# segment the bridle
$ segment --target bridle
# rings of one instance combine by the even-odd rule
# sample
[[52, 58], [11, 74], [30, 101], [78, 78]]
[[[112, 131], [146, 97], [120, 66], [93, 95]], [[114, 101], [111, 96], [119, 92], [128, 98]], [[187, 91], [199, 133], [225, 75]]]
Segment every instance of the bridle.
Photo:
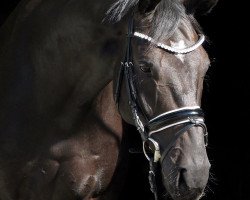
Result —
[[[149, 173], [149, 178], [150, 188], [153, 193], [156, 200], [158, 199], [155, 173], [156, 175], [156, 165], [159, 160], [163, 161], [166, 157], [170, 151], [177, 139], [182, 135], [188, 130], [193, 127], [202, 127], [204, 131], [204, 136], [205, 144], [206, 146], [208, 141], [207, 137], [208, 135], [206, 126], [204, 122], [204, 115], [202, 109], [198, 106], [189, 107], [185, 107], [169, 111], [161, 114], [157, 116], [150, 120], [145, 116], [140, 105], [137, 94], [136, 86], [134, 82], [133, 61], [132, 47], [131, 43], [133, 37], [137, 37], [148, 41], [156, 45], [157, 48], [161, 48], [171, 53], [185, 54], [195, 50], [204, 42], [204, 37], [202, 34], [197, 43], [192, 46], [185, 49], [175, 49], [161, 43], [155, 43], [152, 38], [142, 33], [134, 32], [133, 17], [129, 18], [127, 41], [127, 46], [124, 60], [121, 64], [119, 69], [117, 83], [115, 89], [114, 95], [115, 101], [119, 108], [119, 103], [121, 87], [124, 78], [128, 97], [128, 102], [131, 109], [132, 114], [135, 125], [141, 136], [143, 143], [143, 150], [146, 158], [148, 159], [150, 168]], [[178, 126], [180, 125], [182, 127], [174, 135], [167, 147], [162, 153], [158, 143], [152, 137], [152, 135], [156, 134], [163, 130]], [[150, 144], [154, 148], [151, 148], [152, 154], [153, 155], [149, 154], [145, 147]]]

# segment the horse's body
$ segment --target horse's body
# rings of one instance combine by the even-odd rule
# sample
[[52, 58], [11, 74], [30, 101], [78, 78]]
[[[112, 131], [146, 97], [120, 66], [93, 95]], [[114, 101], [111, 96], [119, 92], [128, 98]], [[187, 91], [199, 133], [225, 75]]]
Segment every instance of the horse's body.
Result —
[[[118, 153], [122, 136], [122, 124], [113, 100], [112, 85], [111, 81], [113, 74], [114, 59], [117, 55], [112, 46], [116, 41], [114, 29], [96, 22], [101, 22], [105, 9], [102, 1], [96, 1], [95, 9], [84, 1], [44, 1], [28, 0], [21, 3], [1, 29], [0, 38], [1, 49], [0, 62], [0, 92], [1, 96], [0, 127], [0, 200], [35, 199], [68, 199], [88, 199], [106, 189], [110, 182], [117, 164]], [[107, 5], [112, 3], [107, 1]]]
[[[14, 11], [0, 30], [0, 162], [0, 200], [32, 200], [36, 199], [47, 200], [106, 199], [110, 200], [115, 197], [111, 197], [107, 190], [117, 168], [123, 133], [122, 119], [113, 100], [113, 81], [114, 68], [124, 54], [126, 23], [122, 22], [114, 25], [106, 23], [101, 23], [112, 1], [104, 1], [96, 0], [90, 1], [76, 0], [72, 1], [52, 0], [23, 0]], [[186, 37], [185, 32], [181, 30], [182, 37]], [[190, 41], [195, 39], [187, 36]], [[111, 188], [114, 194], [115, 189]], [[201, 93], [196, 95], [200, 97]]]

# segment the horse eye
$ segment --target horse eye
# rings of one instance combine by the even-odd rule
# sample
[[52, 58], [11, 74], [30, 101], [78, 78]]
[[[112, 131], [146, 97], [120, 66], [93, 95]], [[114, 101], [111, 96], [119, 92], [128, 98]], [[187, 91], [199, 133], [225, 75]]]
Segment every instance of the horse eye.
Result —
[[151, 73], [151, 65], [147, 63], [140, 63], [139, 66], [141, 70], [142, 71], [146, 73]]

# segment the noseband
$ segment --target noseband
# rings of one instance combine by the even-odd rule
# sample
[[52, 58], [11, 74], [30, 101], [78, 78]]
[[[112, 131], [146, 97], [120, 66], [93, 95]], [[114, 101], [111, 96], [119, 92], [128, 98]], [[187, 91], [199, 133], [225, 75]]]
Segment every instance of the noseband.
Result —
[[[159, 160], [163, 161], [166, 157], [178, 138], [182, 136], [186, 131], [193, 127], [201, 127], [204, 131], [204, 135], [205, 145], [207, 145], [207, 137], [208, 135], [206, 126], [204, 122], [204, 115], [201, 108], [198, 106], [188, 107], [184, 107], [166, 112], [159, 115], [150, 120], [147, 119], [138, 100], [137, 92], [136, 87], [134, 81], [133, 62], [133, 58], [131, 41], [133, 37], [137, 37], [148, 41], [155, 44], [156, 48], [160, 48], [167, 51], [171, 53], [180, 54], [185, 54], [195, 50], [204, 42], [204, 37], [205, 36], [201, 35], [197, 43], [190, 47], [183, 49], [174, 49], [174, 48], [161, 43], [157, 43], [150, 37], [142, 33], [134, 32], [133, 17], [131, 17], [129, 21], [128, 27], [127, 44], [126, 52], [124, 60], [121, 64], [119, 71], [114, 97], [119, 110], [119, 102], [121, 87], [124, 78], [128, 97], [128, 102], [132, 112], [133, 118], [135, 125], [141, 136], [143, 143], [143, 150], [145, 155], [148, 160], [150, 165], [149, 178], [150, 188], [154, 195], [156, 200], [158, 199], [157, 192], [155, 177], [156, 164]], [[176, 132], [165, 150], [161, 152], [159, 145], [151, 136], [154, 135], [162, 131], [176, 126], [180, 126], [182, 128]], [[149, 154], [146, 149], [146, 145], [150, 143], [153, 148], [153, 154]]]

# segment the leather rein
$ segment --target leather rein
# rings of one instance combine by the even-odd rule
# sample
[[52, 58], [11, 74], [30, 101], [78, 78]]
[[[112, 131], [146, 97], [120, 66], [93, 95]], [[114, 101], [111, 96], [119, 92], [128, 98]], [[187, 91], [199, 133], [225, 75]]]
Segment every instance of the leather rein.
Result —
[[[135, 125], [140, 134], [141, 138], [143, 142], [143, 149], [145, 156], [149, 162], [149, 178], [150, 188], [156, 200], [158, 199], [158, 196], [156, 182], [156, 165], [159, 161], [163, 162], [178, 138], [182, 136], [186, 131], [193, 127], [201, 127], [204, 129], [204, 133], [205, 145], [207, 145], [208, 139], [207, 140], [208, 135], [206, 126], [204, 122], [204, 115], [202, 109], [198, 106], [189, 107], [185, 107], [169, 111], [161, 114], [150, 120], [147, 119], [142, 110], [138, 99], [136, 87], [134, 79], [134, 73], [133, 68], [134, 66], [132, 50], [132, 38], [137, 37], [150, 41], [148, 36], [139, 33], [142, 37], [138, 36], [138, 32], [134, 32], [134, 26], [133, 17], [130, 17], [128, 25], [127, 44], [125, 56], [124, 60], [121, 64], [119, 69], [117, 82], [114, 95], [115, 101], [119, 108], [119, 102], [121, 90], [121, 86], [124, 80], [126, 88], [128, 97], [128, 101], [132, 114]], [[151, 136], [161, 131], [178, 125], [182, 125], [182, 128], [175, 133], [167, 148], [162, 152], [158, 143]], [[190, 52], [198, 48], [202, 43], [201, 39], [194, 45], [196, 48], [189, 47]], [[153, 154], [149, 154], [145, 147], [149, 144], [154, 147], [151, 150]], [[158, 48], [162, 48], [168, 50], [158, 45], [155, 46]], [[170, 51], [170, 53], [177, 53], [174, 51]], [[141, 117], [144, 117], [143, 121]], [[144, 121], [147, 124], [143, 124]], [[197, 45], [199, 42], [201, 44]]]

